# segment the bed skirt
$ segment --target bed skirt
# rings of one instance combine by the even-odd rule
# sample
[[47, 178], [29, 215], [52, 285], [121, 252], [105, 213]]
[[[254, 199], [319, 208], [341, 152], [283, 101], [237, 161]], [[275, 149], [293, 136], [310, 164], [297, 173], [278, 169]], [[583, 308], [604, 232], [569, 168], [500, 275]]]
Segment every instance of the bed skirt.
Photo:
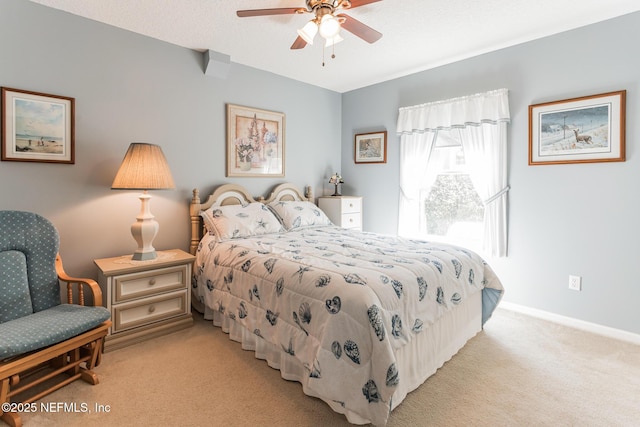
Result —
[[[426, 329], [407, 345], [395, 352], [400, 380], [392, 399], [391, 407], [392, 411], [402, 402], [409, 392], [413, 391], [423, 383], [450, 359], [473, 337], [482, 329], [482, 292], [477, 292], [461, 303], [453, 311], [448, 311], [433, 325]], [[204, 307], [205, 319], [212, 320], [214, 325], [221, 328], [233, 341], [239, 342], [244, 350], [254, 351], [256, 358], [267, 361], [269, 366], [280, 371], [283, 379], [300, 382], [306, 395], [318, 398], [327, 403], [335, 412], [343, 414], [351, 424], [369, 424], [370, 421], [338, 404], [328, 396], [319, 396], [307, 387], [309, 376], [299, 360], [264, 340], [223, 314]]]

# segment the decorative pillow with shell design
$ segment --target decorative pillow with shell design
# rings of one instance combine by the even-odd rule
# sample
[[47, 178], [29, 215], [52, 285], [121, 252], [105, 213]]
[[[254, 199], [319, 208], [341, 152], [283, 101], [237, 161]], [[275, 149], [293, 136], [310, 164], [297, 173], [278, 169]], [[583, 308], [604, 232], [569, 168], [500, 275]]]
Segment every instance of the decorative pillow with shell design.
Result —
[[285, 231], [278, 219], [268, 207], [261, 203], [256, 202], [242, 205], [229, 205], [212, 207], [200, 213], [208, 230], [216, 234], [219, 240], [223, 240], [243, 238], [273, 233], [279, 233]]
[[290, 231], [294, 229], [312, 226], [316, 226], [331, 225], [331, 222], [324, 212], [311, 202], [307, 201], [274, 201], [268, 205], [280, 218], [286, 230]]

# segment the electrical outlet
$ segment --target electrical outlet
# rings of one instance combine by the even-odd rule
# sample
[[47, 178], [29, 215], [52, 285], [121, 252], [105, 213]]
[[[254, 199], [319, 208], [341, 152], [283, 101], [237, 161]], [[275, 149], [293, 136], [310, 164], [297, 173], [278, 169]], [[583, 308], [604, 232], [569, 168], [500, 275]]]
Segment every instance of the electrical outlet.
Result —
[[579, 276], [570, 275], [569, 278], [569, 289], [579, 291], [581, 290], [581, 277]]

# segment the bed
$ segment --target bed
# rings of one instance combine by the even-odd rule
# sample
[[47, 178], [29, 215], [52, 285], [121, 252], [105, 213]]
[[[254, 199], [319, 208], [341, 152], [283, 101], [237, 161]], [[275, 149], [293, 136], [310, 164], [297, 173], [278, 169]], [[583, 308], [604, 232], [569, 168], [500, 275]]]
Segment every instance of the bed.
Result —
[[227, 184], [219, 187], [202, 203], [196, 189], [189, 208], [192, 230], [190, 249], [196, 257], [192, 290], [194, 306], [244, 348], [280, 371], [283, 379], [299, 381], [305, 394], [322, 399], [336, 412], [344, 414], [350, 423], [384, 425], [393, 409], [399, 405], [409, 392], [417, 388], [480, 331], [503, 295], [503, 287], [491, 268], [476, 253], [460, 247], [344, 229], [334, 226], [320, 209], [312, 203], [313, 197], [290, 184], [280, 184], [265, 198], [254, 199], [242, 186]]

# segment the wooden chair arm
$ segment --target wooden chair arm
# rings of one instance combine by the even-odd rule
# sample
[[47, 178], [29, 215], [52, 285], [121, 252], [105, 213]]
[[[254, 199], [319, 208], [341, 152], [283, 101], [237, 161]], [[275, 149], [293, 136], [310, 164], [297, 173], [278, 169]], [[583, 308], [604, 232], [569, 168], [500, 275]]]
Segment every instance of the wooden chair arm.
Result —
[[62, 260], [60, 254], [57, 254], [56, 259], [56, 270], [59, 280], [67, 283], [67, 303], [73, 303], [73, 284], [78, 284], [78, 304], [85, 305], [84, 290], [83, 285], [88, 287], [92, 293], [94, 306], [102, 306], [102, 294], [101, 289], [95, 280], [88, 278], [78, 278], [69, 276], [64, 270]]

